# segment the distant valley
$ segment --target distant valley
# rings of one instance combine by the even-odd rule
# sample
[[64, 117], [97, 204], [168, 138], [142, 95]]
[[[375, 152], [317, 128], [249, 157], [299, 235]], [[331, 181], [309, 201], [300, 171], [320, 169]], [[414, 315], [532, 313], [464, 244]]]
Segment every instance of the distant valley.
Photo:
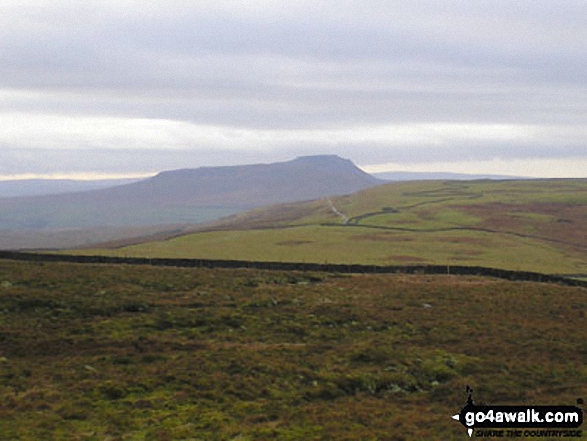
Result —
[[162, 172], [152, 178], [113, 187], [57, 194], [15, 197], [0, 199], [0, 248], [54, 248], [71, 247], [145, 234], [145, 227], [151, 235], [154, 226], [163, 231], [168, 231], [171, 225], [178, 228], [210, 221], [253, 208], [278, 203], [301, 201], [346, 194], [384, 183], [359, 169], [349, 160], [329, 155], [304, 157], [280, 163], [219, 167], [206, 167]]
[[116, 179], [94, 180], [51, 179], [19, 179], [15, 180], [0, 181], [0, 198], [5, 198], [48, 195], [78, 192], [101, 189], [128, 184], [138, 181], [138, 179]]

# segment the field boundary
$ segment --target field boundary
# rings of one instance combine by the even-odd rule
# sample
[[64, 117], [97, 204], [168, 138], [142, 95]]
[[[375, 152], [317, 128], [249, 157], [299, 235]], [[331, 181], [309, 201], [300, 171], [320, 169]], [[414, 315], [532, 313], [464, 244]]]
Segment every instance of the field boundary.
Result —
[[539, 240], [549, 243], [553, 243], [583, 250], [587, 249], [587, 246], [571, 243], [556, 239], [545, 237], [514, 232], [497, 230], [486, 228], [461, 226], [434, 228], [424, 228], [394, 227], [378, 225], [351, 223], [354, 218], [351, 218], [350, 222], [345, 224], [327, 223], [320, 224], [321, 226], [330, 227], [338, 227], [342, 226], [346, 227], [363, 228], [404, 232], [425, 233], [434, 233], [443, 232], [462, 231], [479, 232], [484, 233], [518, 237], [518, 238], [525, 239]]
[[570, 286], [587, 287], [587, 281], [579, 280], [557, 275], [552, 275], [535, 272], [506, 270], [479, 266], [427, 265], [386, 266], [359, 264], [342, 264], [258, 261], [196, 259], [123, 257], [78, 255], [20, 252], [11, 251], [0, 251], [0, 260], [9, 260], [43, 262], [63, 262], [85, 264], [120, 264], [194, 268], [249, 268], [263, 270], [296, 271], [310, 271], [336, 273], [379, 274], [411, 274], [434, 275], [481, 276], [517, 281], [526, 281], [560, 284]]

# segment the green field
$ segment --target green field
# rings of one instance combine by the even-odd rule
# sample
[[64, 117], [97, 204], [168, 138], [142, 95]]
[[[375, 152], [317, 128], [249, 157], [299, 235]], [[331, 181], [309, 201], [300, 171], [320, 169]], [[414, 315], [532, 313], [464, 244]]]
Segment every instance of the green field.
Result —
[[475, 277], [384, 275], [353, 275], [247, 270], [174, 269], [123, 265], [91, 265], [0, 261], [0, 439], [5, 440], [350, 440], [468, 440], [464, 427], [450, 418], [466, 403], [465, 385], [474, 387], [476, 404], [573, 405], [579, 397], [587, 398], [587, 289], [539, 283], [513, 282]]
[[349, 218], [347, 222], [333, 211], [328, 200], [274, 206], [234, 216], [202, 228], [200, 232], [170, 239], [117, 248], [77, 251], [86, 254], [103, 254], [121, 256], [201, 258], [330, 263], [361, 263], [385, 265], [428, 264], [481, 266], [579, 276], [587, 272], [587, 180], [565, 180], [491, 181], [431, 181], [394, 183], [362, 191], [355, 194], [331, 199], [332, 206]]

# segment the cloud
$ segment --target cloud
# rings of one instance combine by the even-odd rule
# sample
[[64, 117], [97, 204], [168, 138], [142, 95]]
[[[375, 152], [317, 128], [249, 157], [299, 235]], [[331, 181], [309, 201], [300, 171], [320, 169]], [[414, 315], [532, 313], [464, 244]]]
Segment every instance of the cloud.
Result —
[[[5, 169], [32, 150], [109, 152], [129, 158], [141, 151], [161, 161], [160, 168], [178, 163], [198, 165], [205, 151], [211, 163], [234, 162], [242, 158], [282, 158], [287, 155], [325, 152], [342, 154], [364, 164], [444, 161], [447, 157], [486, 160], [498, 158], [582, 158], [587, 124], [587, 85], [585, 81], [587, 42], [587, 5], [582, 1], [477, 0], [465, 2], [393, 1], [284, 2], [269, 1], [137, 1], [7, 0], [0, 5], [0, 122], [5, 129], [0, 138]], [[126, 168], [100, 155], [94, 167], [112, 173]], [[61, 163], [62, 169], [88, 166], [84, 161]], [[164, 161], [158, 152], [168, 151], [177, 161]], [[33, 162], [41, 170], [54, 166]], [[135, 161], [145, 167], [155, 161]]]

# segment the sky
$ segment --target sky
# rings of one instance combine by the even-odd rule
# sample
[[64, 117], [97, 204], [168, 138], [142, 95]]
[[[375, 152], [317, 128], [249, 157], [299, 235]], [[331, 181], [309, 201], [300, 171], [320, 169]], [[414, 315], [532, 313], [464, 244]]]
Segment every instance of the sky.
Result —
[[141, 177], [170, 169], [283, 161], [312, 154], [338, 154], [369, 172], [398, 171], [435, 171], [539, 177], [587, 177], [587, 3], [583, 0], [409, 0], [304, 0], [288, 1], [254, 0], [84, 0], [2, 0], [0, 7], [0, 179]]

